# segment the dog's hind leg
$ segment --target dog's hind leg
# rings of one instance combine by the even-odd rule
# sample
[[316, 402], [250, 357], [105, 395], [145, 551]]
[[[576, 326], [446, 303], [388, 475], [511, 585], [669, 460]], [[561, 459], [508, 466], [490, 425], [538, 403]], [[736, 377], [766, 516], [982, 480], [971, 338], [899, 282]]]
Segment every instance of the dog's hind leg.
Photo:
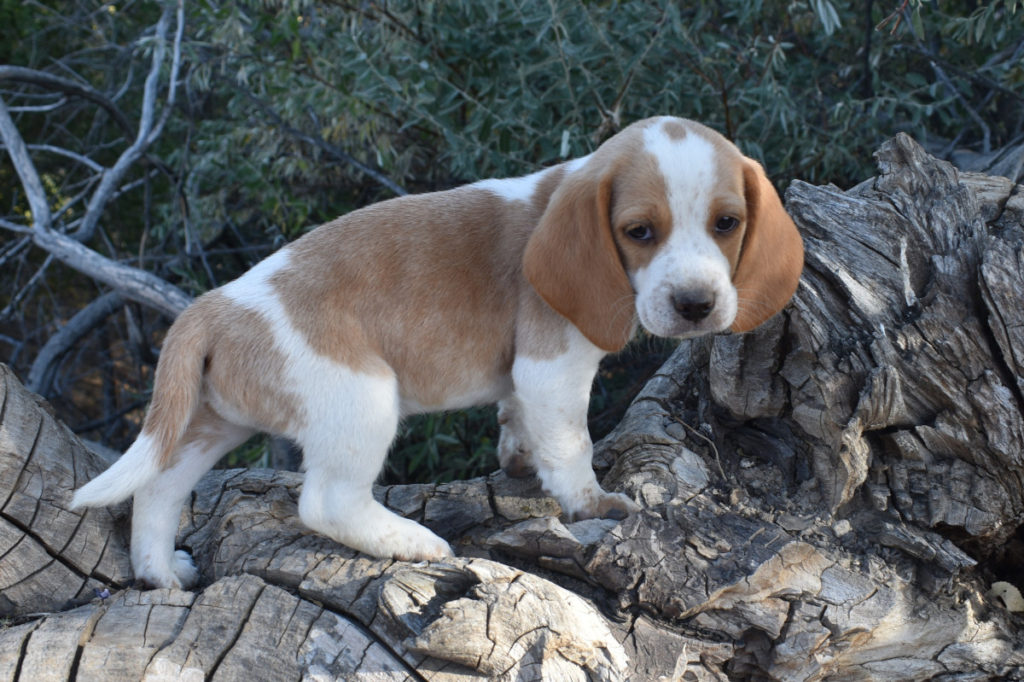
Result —
[[297, 438], [304, 451], [305, 476], [299, 503], [299, 515], [306, 526], [344, 545], [376, 557], [404, 560], [436, 560], [452, 555], [449, 544], [422, 525], [391, 512], [372, 497], [372, 486], [380, 472], [399, 421], [399, 401], [397, 383], [393, 374], [365, 374], [337, 368], [336, 392], [327, 390], [323, 383], [316, 393], [305, 395], [307, 424]]
[[190, 556], [185, 551], [175, 551], [174, 547], [182, 506], [199, 479], [226, 453], [243, 442], [255, 432], [251, 429], [226, 421], [206, 405], [202, 405], [195, 413], [174, 454], [172, 465], [134, 493], [131, 539], [131, 559], [136, 580], [154, 587], [189, 588], [198, 581], [198, 572]]

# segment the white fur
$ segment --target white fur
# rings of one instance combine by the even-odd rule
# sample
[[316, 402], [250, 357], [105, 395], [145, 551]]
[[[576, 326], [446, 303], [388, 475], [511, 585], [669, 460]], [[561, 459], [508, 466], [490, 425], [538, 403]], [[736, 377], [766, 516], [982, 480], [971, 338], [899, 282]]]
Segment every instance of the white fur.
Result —
[[587, 426], [587, 414], [592, 382], [604, 352], [589, 341], [574, 327], [570, 326], [566, 332], [568, 347], [562, 354], [549, 359], [537, 359], [522, 355], [515, 359], [512, 370], [515, 393], [510, 405], [515, 417], [512, 423], [519, 430], [514, 436], [528, 452], [546, 491], [561, 502], [566, 513], [573, 515], [585, 510], [594, 500], [605, 494], [598, 484], [591, 465], [592, 445]]
[[[737, 294], [731, 280], [731, 264], [707, 231], [716, 162], [714, 147], [700, 135], [690, 134], [681, 139], [672, 139], [657, 124], [644, 130], [645, 148], [656, 158], [668, 188], [667, 202], [672, 216], [672, 227], [669, 238], [646, 267], [638, 269], [631, 278], [637, 293], [637, 311], [641, 324], [654, 335], [684, 338], [727, 329], [734, 321], [737, 310]], [[682, 319], [673, 307], [671, 296], [678, 291], [697, 290], [709, 287], [715, 298], [715, 305], [708, 317], [695, 323]]]
[[76, 491], [72, 498], [70, 509], [75, 510], [85, 507], [107, 506], [125, 499], [138, 489], [153, 479], [159, 471], [155, 454], [155, 445], [148, 435], [140, 435], [130, 448], [110, 467], [102, 475], [103, 480], [95, 479]]
[[[487, 179], [473, 183], [472, 187], [489, 191], [508, 201], [530, 201], [533, 197], [540, 180], [553, 169], [545, 169], [525, 176], [510, 178]], [[564, 165], [566, 173], [572, 173], [584, 166], [592, 155], [589, 155], [568, 161]]]
[[473, 183], [473, 187], [489, 191], [508, 201], [528, 201], [532, 198], [538, 183], [547, 170], [543, 170], [535, 173], [520, 177], [497, 179], [488, 179]]
[[180, 511], [190, 492], [202, 476], [228, 451], [244, 442], [254, 431], [246, 427], [224, 422], [206, 434], [211, 441], [186, 445], [177, 451], [176, 463], [136, 490], [134, 494], [130, 550], [135, 578], [153, 586], [187, 588], [195, 584], [199, 573], [186, 551], [174, 551], [174, 541], [178, 528]]

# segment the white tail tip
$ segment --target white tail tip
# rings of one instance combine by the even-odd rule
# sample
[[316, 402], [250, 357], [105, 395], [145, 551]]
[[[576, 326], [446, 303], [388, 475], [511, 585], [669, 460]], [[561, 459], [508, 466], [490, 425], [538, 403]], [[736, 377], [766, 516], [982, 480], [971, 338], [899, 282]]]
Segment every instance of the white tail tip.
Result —
[[130, 448], [110, 467], [97, 477], [76, 491], [72, 498], [70, 508], [74, 510], [84, 507], [110, 506], [128, 498], [137, 490], [152, 480], [159, 472], [157, 464], [157, 452], [153, 439], [147, 435], [140, 435]]

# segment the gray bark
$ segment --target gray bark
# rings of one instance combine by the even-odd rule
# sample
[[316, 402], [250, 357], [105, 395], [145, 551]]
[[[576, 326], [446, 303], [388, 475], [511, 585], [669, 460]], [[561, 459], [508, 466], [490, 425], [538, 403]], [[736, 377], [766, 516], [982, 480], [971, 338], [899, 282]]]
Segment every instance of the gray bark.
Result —
[[878, 152], [880, 175], [848, 191], [794, 182], [786, 201], [807, 242], [807, 269], [792, 307], [755, 333], [684, 343], [634, 402], [620, 426], [596, 447], [605, 488], [627, 492], [645, 508], [624, 520], [568, 523], [533, 480], [509, 479], [502, 473], [458, 483], [380, 488], [382, 501], [451, 540], [459, 558], [427, 566], [366, 558], [303, 529], [295, 511], [301, 476], [290, 472], [219, 470], [205, 476], [182, 515], [179, 544], [193, 552], [204, 577], [198, 592], [131, 590], [125, 542], [127, 506], [75, 515], [65, 511], [71, 490], [104, 466], [5, 371], [0, 371], [0, 612], [12, 620], [0, 633], [0, 679], [313, 679], [448, 680], [979, 679], [1024, 677], [1024, 632], [1006, 583], [1016, 582], [1024, 515], [1022, 274], [1024, 255], [1024, 189], [998, 177], [964, 174], [930, 157], [907, 137], [896, 137]]

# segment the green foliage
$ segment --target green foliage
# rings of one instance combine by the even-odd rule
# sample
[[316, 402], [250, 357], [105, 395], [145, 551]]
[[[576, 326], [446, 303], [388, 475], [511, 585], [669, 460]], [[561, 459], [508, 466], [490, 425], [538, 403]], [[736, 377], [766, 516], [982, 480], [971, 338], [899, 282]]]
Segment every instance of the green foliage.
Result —
[[[309, 225], [388, 193], [350, 166], [297, 139], [267, 112], [274, 111], [286, 125], [339, 147], [413, 191], [440, 188], [483, 177], [515, 175], [588, 152], [625, 123], [652, 114], [671, 113], [699, 119], [725, 133], [779, 177], [850, 184], [871, 173], [871, 150], [897, 130], [969, 143], [981, 140], [987, 133], [962, 127], [971, 109], [1019, 108], [1020, 54], [1002, 54], [1020, 44], [1019, 0], [1003, 0], [982, 5], [970, 13], [958, 2], [913, 5], [893, 32], [868, 30], [894, 9], [875, 2], [872, 17], [863, 16], [865, 6], [821, 0], [767, 1], [752, 3], [670, 3], [641, 0], [596, 3], [499, 0], [432, 2], [405, 0], [384, 3], [253, 1], [198, 5], [190, 85], [207, 94], [216, 114], [196, 123], [189, 198], [203, 221], [254, 223], [292, 237]], [[991, 122], [990, 144], [1020, 133], [1019, 121]]]
[[400, 428], [399, 439], [393, 448], [388, 463], [388, 480], [397, 483], [428, 481], [443, 482], [467, 478], [497, 469], [496, 449], [499, 434], [495, 410], [491, 408], [478, 408], [469, 410], [421, 415], [407, 419]]

